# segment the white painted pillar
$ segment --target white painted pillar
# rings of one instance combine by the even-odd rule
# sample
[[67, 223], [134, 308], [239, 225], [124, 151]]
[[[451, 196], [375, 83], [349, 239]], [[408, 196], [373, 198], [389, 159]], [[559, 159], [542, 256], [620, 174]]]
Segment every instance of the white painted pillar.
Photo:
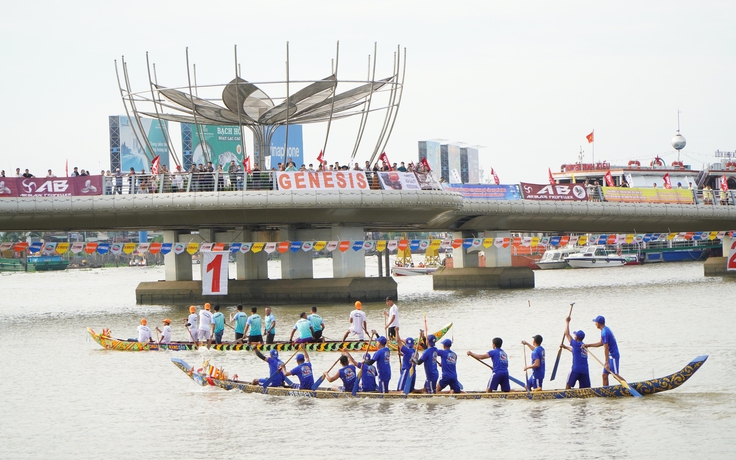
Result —
[[[479, 266], [478, 259], [478, 250], [469, 251], [462, 247], [453, 250], [453, 268], [476, 268]], [[462, 239], [475, 237], [476, 236], [469, 232], [452, 232], [452, 238], [455, 239], [461, 238]]]
[[[505, 248], [499, 248], [494, 245], [484, 250], [486, 257], [486, 267], [508, 267], [512, 266], [511, 257], [511, 243]], [[511, 238], [511, 232], [488, 231], [482, 233], [482, 238], [494, 238], [494, 242], [496, 238]]]
[[[190, 254], [186, 251], [178, 255], [172, 250], [168, 254], [164, 255], [165, 277], [165, 281], [192, 281], [192, 259]], [[180, 231], [167, 230], [163, 232], [163, 238], [165, 243], [175, 243], [179, 242]], [[187, 237], [190, 237], [187, 232]]]
[[[293, 252], [290, 250], [285, 252], [280, 255], [281, 263], [281, 275], [282, 279], [309, 279], [313, 278], [313, 252], [300, 250]], [[324, 239], [325, 235], [323, 231], [321, 236], [318, 231], [305, 229], [299, 230], [291, 226], [280, 228], [280, 241], [315, 241]]]
[[[365, 251], [362, 249], [358, 251], [354, 251], [351, 246], [347, 251], [343, 252], [338, 249], [332, 250], [333, 266], [333, 278], [340, 278], [365, 277]], [[365, 239], [363, 227], [354, 227], [333, 225], [331, 231], [331, 240], [343, 241], [348, 240], [353, 241]]]

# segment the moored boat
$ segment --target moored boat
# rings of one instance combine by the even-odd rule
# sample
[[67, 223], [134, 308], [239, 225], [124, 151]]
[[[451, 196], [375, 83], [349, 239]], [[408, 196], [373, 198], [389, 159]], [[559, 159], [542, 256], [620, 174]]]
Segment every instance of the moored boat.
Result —
[[392, 269], [392, 275], [397, 276], [408, 276], [427, 275], [431, 275], [436, 271], [438, 267], [421, 266], [415, 267], [407, 267], [393, 266]]
[[609, 253], [604, 246], [597, 245], [586, 247], [582, 252], [571, 254], [564, 259], [572, 268], [608, 268], [624, 266], [627, 262], [625, 257]]
[[557, 269], [566, 268], [569, 266], [565, 258], [573, 254], [581, 252], [585, 248], [570, 246], [566, 246], [561, 248], [547, 250], [539, 261], [536, 262], [539, 268], [543, 270], [548, 269]]
[[[262, 351], [278, 350], [288, 352], [297, 350], [301, 344], [309, 352], [331, 352], [354, 351], [374, 351], [378, 349], [378, 343], [365, 341], [331, 341], [308, 343], [279, 342], [271, 344], [264, 344], [253, 346], [246, 344], [239, 344], [232, 342], [219, 344], [212, 343], [208, 348], [218, 351], [251, 351], [255, 349]], [[111, 337], [109, 332], [97, 333], [92, 329], [88, 327], [88, 332], [99, 345], [106, 349], [120, 351], [180, 351], [195, 350], [199, 347], [193, 342], [172, 342], [168, 344], [160, 344], [156, 342], [140, 342]], [[441, 329], [432, 333], [440, 340], [452, 326], [452, 322]], [[396, 350], [396, 341], [391, 341], [388, 345], [391, 350]], [[420, 344], [420, 349], [424, 348]]]
[[[436, 394], [392, 392], [384, 393], [358, 392], [355, 397], [377, 399], [454, 399], [461, 400], [494, 399], [535, 400], [607, 397], [632, 397], [632, 393], [623, 385], [614, 385], [610, 386], [579, 389], [567, 389], [553, 390], [500, 392], [470, 391], [455, 394], [445, 393]], [[206, 384], [213, 385], [226, 390], [239, 390], [245, 393], [260, 393], [276, 396], [306, 397], [322, 399], [353, 398], [352, 393], [321, 388], [316, 390], [294, 389], [287, 387], [265, 387], [234, 379], [206, 377]], [[633, 383], [629, 381], [628, 385], [643, 396], [647, 396], [677, 388], [690, 378], [704, 363], [708, 359], [707, 354], [696, 358], [679, 371], [663, 377]], [[172, 358], [172, 362], [184, 372], [192, 378], [195, 373], [190, 365], [178, 358]]]

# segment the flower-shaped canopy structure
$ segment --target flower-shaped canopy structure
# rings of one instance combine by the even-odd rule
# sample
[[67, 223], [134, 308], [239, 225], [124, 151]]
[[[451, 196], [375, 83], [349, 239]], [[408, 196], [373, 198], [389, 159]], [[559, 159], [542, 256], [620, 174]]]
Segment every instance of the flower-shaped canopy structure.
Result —
[[[209, 124], [247, 127], [253, 132], [256, 162], [262, 162], [274, 132], [280, 126], [295, 124], [328, 123], [327, 138], [330, 121], [358, 115], [362, 116], [353, 156], [354, 157], [361, 139], [369, 112], [385, 111], [384, 124], [370, 160], [385, 146], [399, 108], [403, 83], [403, 67], [397, 53], [394, 62], [394, 71], [392, 75], [381, 79], [339, 81], [336, 72], [320, 80], [278, 81], [254, 83], [237, 76], [225, 84], [203, 85], [190, 84], [184, 87], [167, 87], [150, 80], [149, 89], [142, 91], [133, 91], [128, 82], [127, 64], [123, 61], [124, 85], [119, 86], [127, 114], [132, 113], [138, 124], [141, 116], [196, 125]], [[273, 96], [264, 91], [265, 87], [285, 87], [287, 93]], [[372, 71], [375, 76], [375, 57]], [[299, 88], [293, 92], [289, 90], [293, 88]]]

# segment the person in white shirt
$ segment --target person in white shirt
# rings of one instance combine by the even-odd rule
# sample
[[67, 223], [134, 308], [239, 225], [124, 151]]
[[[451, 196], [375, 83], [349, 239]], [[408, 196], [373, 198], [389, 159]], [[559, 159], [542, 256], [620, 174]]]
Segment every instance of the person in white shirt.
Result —
[[147, 325], [147, 321], [144, 317], [141, 321], [141, 324], [137, 327], [138, 337], [138, 342], [143, 343], [153, 341], [151, 335], [151, 330]]
[[211, 337], [212, 315], [210, 311], [211, 307], [209, 303], [205, 303], [203, 310], [200, 310], [199, 316], [199, 320], [198, 341], [202, 342], [209, 341]]
[[172, 329], [170, 325], [171, 320], [167, 318], [163, 320], [163, 325], [164, 323], [163, 329], [156, 328], [157, 331], [162, 334], [158, 344], [169, 344], [171, 341]]
[[369, 335], [367, 328], [367, 319], [366, 315], [362, 310], [362, 305], [361, 301], [355, 301], [355, 310], [352, 311], [350, 315], [350, 328], [346, 332], [342, 341], [346, 341], [349, 335], [355, 334], [361, 342], [365, 338], [364, 334]]
[[198, 316], [196, 312], [196, 307], [192, 305], [189, 310], [190, 314], [186, 320], [186, 325], [189, 331], [190, 337], [193, 343], [196, 343], [198, 334]]
[[388, 331], [388, 335], [389, 339], [398, 340], [399, 334], [399, 316], [398, 307], [395, 303], [395, 296], [390, 296], [385, 299], [386, 304], [389, 308], [388, 312], [384, 310], [384, 316], [388, 316], [388, 321], [387, 325]]

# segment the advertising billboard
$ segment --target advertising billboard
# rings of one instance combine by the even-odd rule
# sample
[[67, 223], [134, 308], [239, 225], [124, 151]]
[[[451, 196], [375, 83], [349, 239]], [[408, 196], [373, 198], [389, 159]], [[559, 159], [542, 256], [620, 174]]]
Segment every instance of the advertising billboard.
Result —
[[284, 164], [290, 160], [294, 162], [295, 166], [300, 168], [304, 162], [302, 125], [289, 125], [288, 136], [288, 145], [285, 153], [284, 147], [286, 134], [286, 130], [284, 126], [278, 127], [274, 133], [271, 139], [269, 151], [271, 167], [277, 167], [279, 162]]
[[192, 164], [197, 165], [202, 164], [206, 166], [205, 151], [215, 170], [218, 165], [222, 165], [224, 170], [228, 170], [227, 166], [232, 160], [241, 165], [244, 159], [241, 138], [240, 126], [208, 125], [198, 125], [182, 123], [181, 127], [183, 162], [185, 168], [189, 169]]
[[[160, 164], [169, 167], [169, 151], [165, 133], [168, 129], [168, 122], [164, 120], [160, 121], [152, 118], [140, 118], [143, 133], [134, 119], [130, 119], [126, 116], [109, 116], [110, 132], [110, 167], [112, 171], [119, 167], [123, 171], [127, 171], [132, 167], [137, 172], [143, 171], [150, 172], [151, 160], [156, 156], [160, 156]], [[147, 147], [146, 138], [153, 151]]]
[[556, 201], [583, 201], [588, 199], [586, 188], [582, 185], [576, 184], [558, 184], [554, 185], [546, 184], [531, 184], [522, 182], [521, 185], [523, 192], [524, 199], [529, 200]]

